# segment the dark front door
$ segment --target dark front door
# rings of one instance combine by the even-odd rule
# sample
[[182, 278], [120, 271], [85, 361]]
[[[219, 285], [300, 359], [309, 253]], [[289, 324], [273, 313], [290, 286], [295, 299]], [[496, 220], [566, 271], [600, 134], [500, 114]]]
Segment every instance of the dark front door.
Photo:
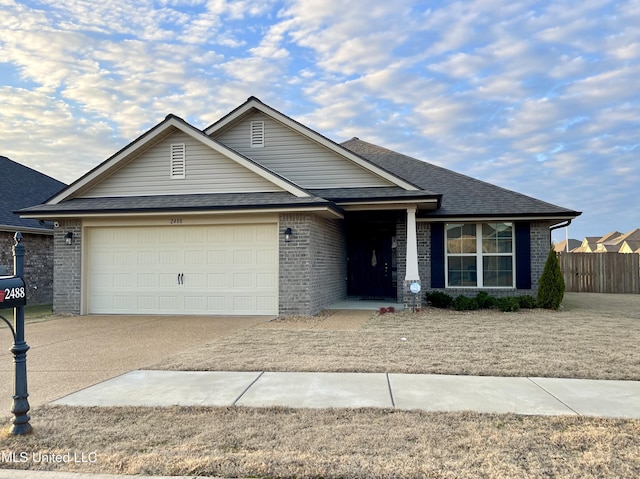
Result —
[[349, 229], [348, 234], [348, 296], [364, 299], [396, 299], [396, 274], [395, 225], [369, 225], [361, 223]]

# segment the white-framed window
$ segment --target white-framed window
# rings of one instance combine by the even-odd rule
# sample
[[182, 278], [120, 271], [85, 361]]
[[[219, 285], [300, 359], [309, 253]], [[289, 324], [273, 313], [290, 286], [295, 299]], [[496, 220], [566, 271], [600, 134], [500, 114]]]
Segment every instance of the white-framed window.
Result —
[[265, 143], [265, 125], [264, 121], [251, 121], [251, 137], [250, 144], [252, 148], [264, 147]]
[[183, 143], [179, 144], [170, 144], [170, 179], [184, 179], [186, 176], [186, 145]]
[[513, 223], [505, 222], [495, 223], [457, 223], [447, 224], [445, 228], [446, 270], [446, 281], [447, 287], [493, 288], [515, 288], [515, 239]]

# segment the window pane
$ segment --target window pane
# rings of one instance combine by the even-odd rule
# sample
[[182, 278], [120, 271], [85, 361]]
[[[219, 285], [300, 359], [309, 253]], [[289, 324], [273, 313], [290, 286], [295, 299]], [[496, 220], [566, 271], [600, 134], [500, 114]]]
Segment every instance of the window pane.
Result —
[[513, 287], [513, 265], [512, 256], [492, 256], [490, 257], [483, 257], [483, 283], [485, 287]]
[[512, 240], [513, 230], [512, 223], [487, 223], [482, 225], [482, 249], [484, 253], [494, 254], [501, 253], [512, 253]]
[[467, 254], [476, 252], [476, 228], [475, 224], [447, 224], [447, 253], [463, 253]]
[[448, 286], [477, 286], [477, 272], [476, 257], [450, 256], [448, 259]]

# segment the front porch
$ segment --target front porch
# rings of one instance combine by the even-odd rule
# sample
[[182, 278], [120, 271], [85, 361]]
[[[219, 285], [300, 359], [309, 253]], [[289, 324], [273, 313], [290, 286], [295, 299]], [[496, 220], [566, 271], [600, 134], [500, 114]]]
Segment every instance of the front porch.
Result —
[[377, 311], [383, 308], [393, 307], [397, 311], [405, 309], [405, 304], [394, 300], [368, 300], [347, 299], [338, 301], [330, 305], [325, 309], [330, 310], [367, 310]]

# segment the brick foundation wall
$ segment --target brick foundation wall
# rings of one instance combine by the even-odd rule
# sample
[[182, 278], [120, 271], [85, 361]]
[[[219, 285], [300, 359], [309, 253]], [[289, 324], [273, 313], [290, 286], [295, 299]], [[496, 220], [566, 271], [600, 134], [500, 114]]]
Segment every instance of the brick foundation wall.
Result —
[[[53, 298], [53, 313], [63, 313], [80, 314], [81, 300], [81, 277], [82, 265], [81, 261], [82, 231], [82, 225], [80, 220], [60, 220], [58, 227], [54, 229], [54, 241], [53, 245], [54, 253]], [[73, 233], [73, 244], [68, 246], [65, 242], [65, 235], [68, 231]]]
[[[27, 233], [23, 233], [22, 243], [25, 248], [24, 269], [24, 278], [27, 289], [27, 305], [51, 304], [53, 300], [53, 237], [49, 235], [42, 235]], [[7, 275], [12, 275], [14, 271], [13, 247], [15, 242], [14, 237], [15, 232], [0, 232], [0, 275], [5, 271]]]
[[[279, 249], [279, 312], [280, 316], [295, 315], [314, 315], [330, 304], [346, 297], [346, 246], [342, 220], [326, 220], [311, 214], [280, 214]], [[293, 233], [290, 242], [286, 242], [283, 235], [285, 228], [291, 228]]]

